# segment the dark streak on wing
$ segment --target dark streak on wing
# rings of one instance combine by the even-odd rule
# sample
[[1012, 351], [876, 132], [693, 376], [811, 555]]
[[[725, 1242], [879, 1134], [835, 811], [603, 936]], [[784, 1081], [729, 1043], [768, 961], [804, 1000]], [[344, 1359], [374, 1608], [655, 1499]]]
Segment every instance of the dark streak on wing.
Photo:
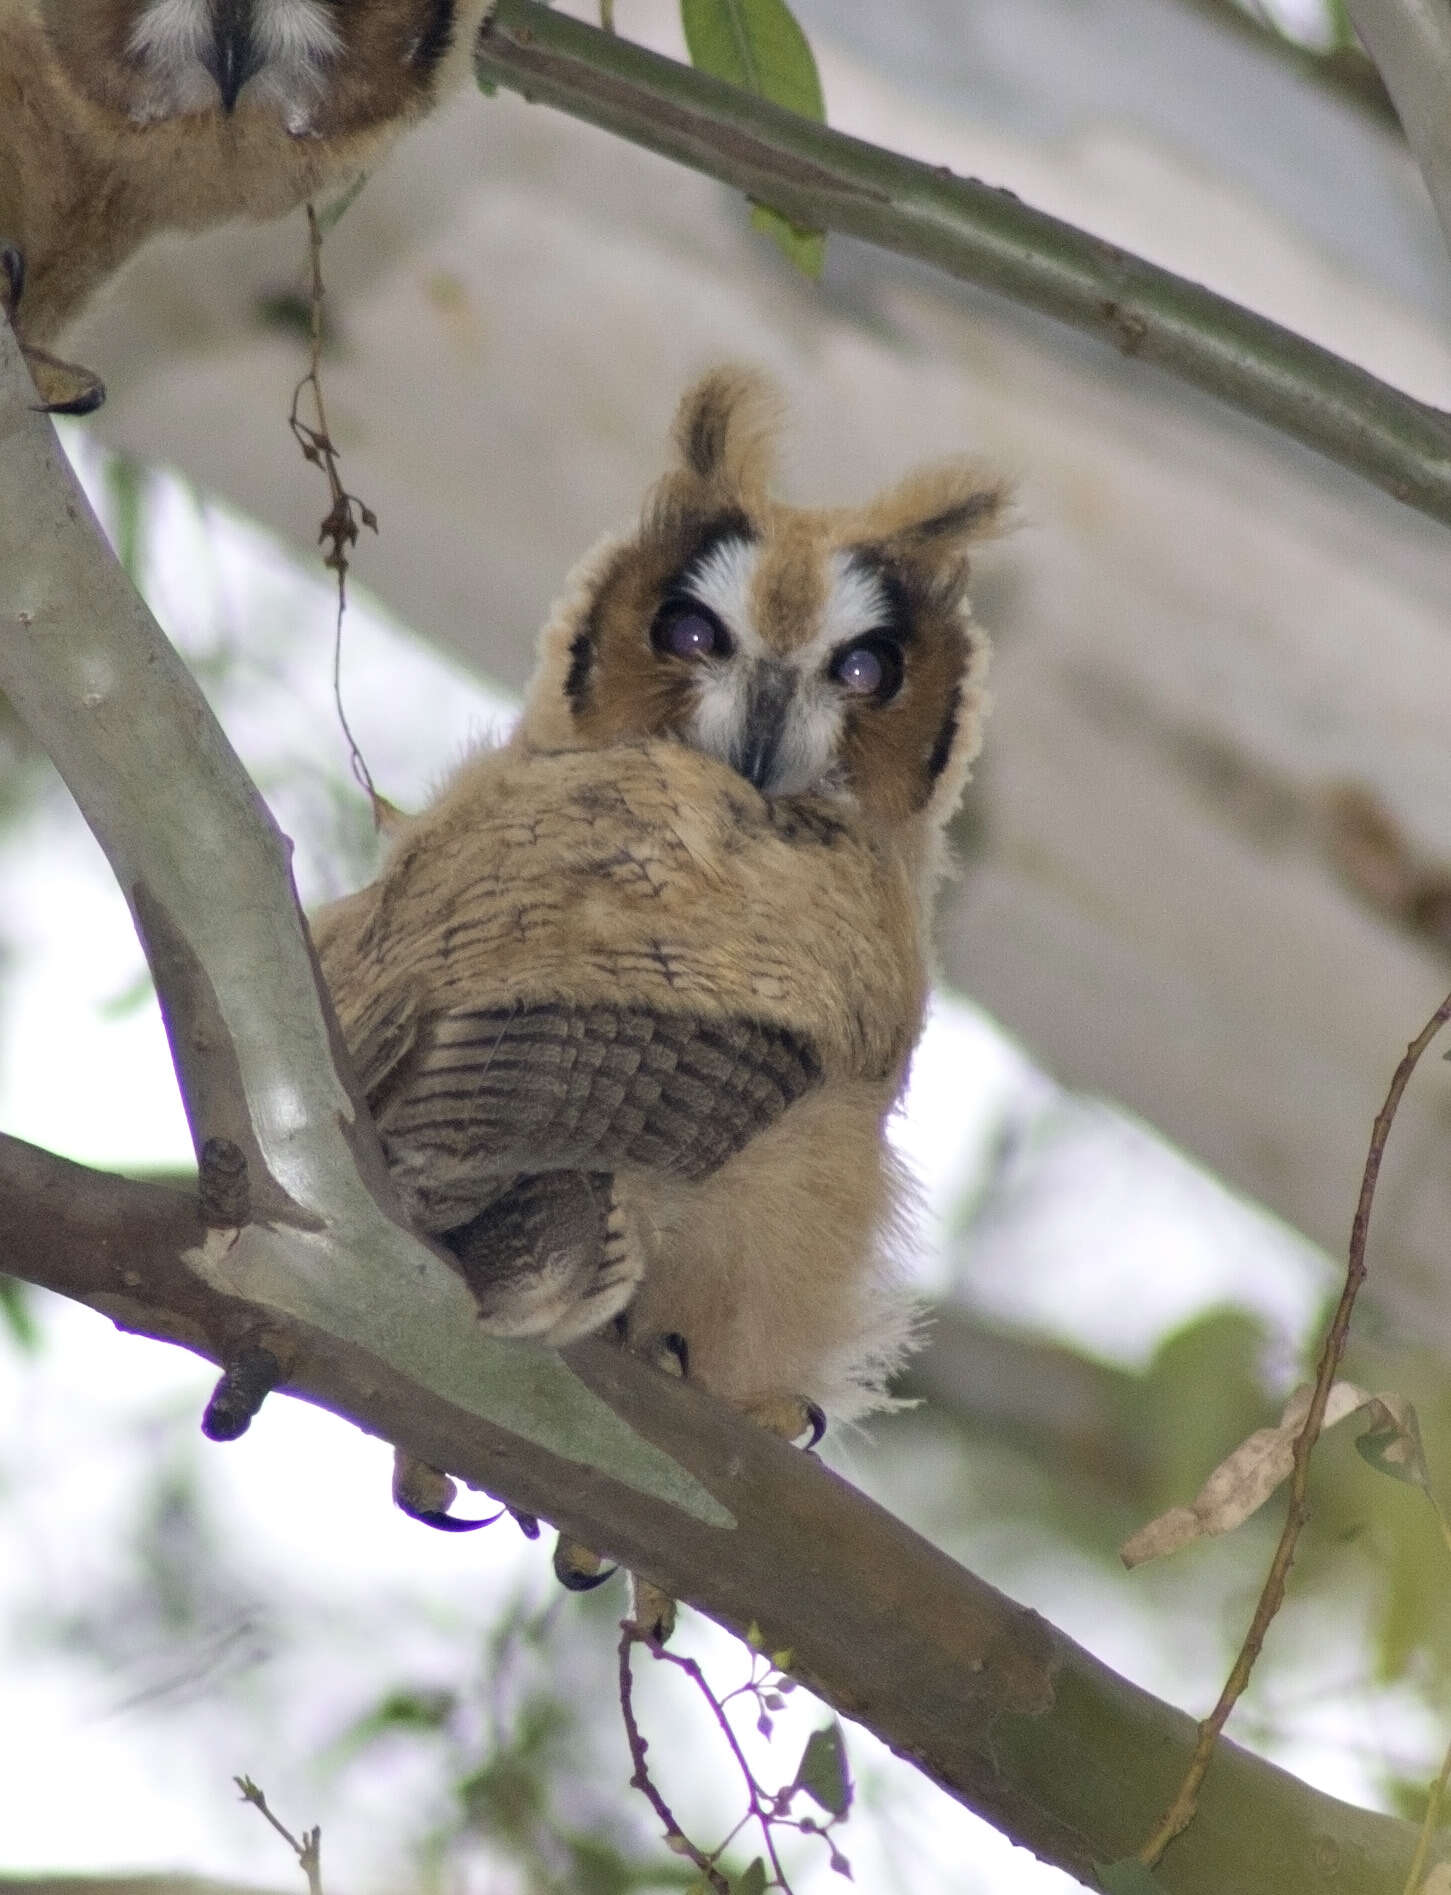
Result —
[[715, 1170], [821, 1079], [820, 1061], [808, 1041], [787, 1029], [751, 1019], [711, 1020], [602, 1006], [542, 1005], [445, 1015], [423, 1024], [405, 1080], [377, 1105], [379, 1129], [389, 1150], [407, 1154], [412, 1169], [434, 1152], [455, 1181], [447, 1196], [456, 1206], [458, 1170], [477, 1171], [482, 1198], [487, 1179], [546, 1171], [610, 1172], [624, 1165], [661, 1169], [694, 1180]]

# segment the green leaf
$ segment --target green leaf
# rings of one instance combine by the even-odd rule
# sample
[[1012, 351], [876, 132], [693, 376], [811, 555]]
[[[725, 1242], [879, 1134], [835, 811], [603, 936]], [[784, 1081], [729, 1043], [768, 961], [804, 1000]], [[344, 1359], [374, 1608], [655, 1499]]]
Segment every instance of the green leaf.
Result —
[[148, 482], [147, 473], [141, 463], [118, 453], [107, 460], [104, 471], [104, 484], [110, 518], [110, 535], [117, 558], [127, 576], [138, 589], [144, 589], [146, 505]]
[[852, 1801], [852, 1787], [841, 1726], [835, 1719], [831, 1724], [812, 1733], [807, 1740], [795, 1779], [795, 1786], [805, 1790], [816, 1803], [833, 1817], [845, 1817]]
[[318, 213], [318, 226], [321, 234], [326, 235], [341, 221], [358, 197], [368, 181], [369, 173], [361, 170], [337, 196], [328, 202]]
[[757, 1856], [733, 1884], [732, 1895], [763, 1895], [767, 1887], [766, 1867], [763, 1859]]
[[12, 1277], [0, 1274], [0, 1326], [7, 1330], [17, 1346], [29, 1354], [38, 1350], [40, 1339], [39, 1330], [34, 1318], [27, 1286]]
[[786, 257], [811, 279], [819, 279], [824, 265], [826, 242], [826, 232], [797, 226], [782, 214], [761, 203], [752, 203], [751, 226], [772, 238]]
[[1384, 1402], [1376, 1404], [1376, 1422], [1355, 1440], [1356, 1450], [1370, 1466], [1396, 1480], [1419, 1487], [1430, 1495], [1431, 1489], [1416, 1413], [1409, 1403], [1399, 1401], [1394, 1412]]
[[808, 41], [784, 0], [681, 0], [682, 26], [694, 67], [819, 123], [825, 120], [824, 102], [816, 63]]
[[1097, 1878], [1106, 1895], [1163, 1895], [1163, 1885], [1143, 1863], [1133, 1857], [1107, 1865], [1095, 1865]]
[[152, 998], [154, 991], [153, 978], [144, 964], [140, 971], [129, 981], [98, 1003], [97, 1011], [101, 1019], [109, 1022], [130, 1017], [140, 1012]]
[[[817, 123], [825, 123], [825, 107], [817, 65], [807, 39], [784, 0], [681, 0], [682, 26], [694, 67]], [[825, 232], [801, 228], [769, 205], [754, 204], [751, 219], [753, 226], [772, 238], [791, 262], [812, 278], [820, 277], [825, 253]]]

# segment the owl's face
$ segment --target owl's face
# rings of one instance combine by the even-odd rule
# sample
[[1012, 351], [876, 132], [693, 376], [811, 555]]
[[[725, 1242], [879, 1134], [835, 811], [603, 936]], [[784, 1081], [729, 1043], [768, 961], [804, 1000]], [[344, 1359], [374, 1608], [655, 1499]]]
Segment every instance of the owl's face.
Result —
[[721, 760], [767, 795], [843, 795], [880, 817], [899, 821], [926, 809], [949, 776], [954, 797], [976, 736], [982, 643], [967, 613], [965, 545], [990, 529], [1003, 507], [1002, 487], [962, 464], [928, 470], [860, 509], [802, 510], [777, 503], [767, 491], [772, 398], [762, 381], [740, 370], [716, 370], [685, 397], [674, 428], [683, 463], [659, 485], [635, 535], [599, 550], [545, 635], [543, 662], [524, 718], [525, 736], [535, 742], [605, 745], [625, 739], [668, 736]]
[[454, 33], [455, 0], [237, 0], [42, 0], [42, 12], [52, 42], [73, 83], [95, 102], [121, 111], [136, 125], [212, 112], [229, 115], [242, 108], [274, 115], [293, 136], [326, 135], [405, 110], [411, 92], [425, 93]]

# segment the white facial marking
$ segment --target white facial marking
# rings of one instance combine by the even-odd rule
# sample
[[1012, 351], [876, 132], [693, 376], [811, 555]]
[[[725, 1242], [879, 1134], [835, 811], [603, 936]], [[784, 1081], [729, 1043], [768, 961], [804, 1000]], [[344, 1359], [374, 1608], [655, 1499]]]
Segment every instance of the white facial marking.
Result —
[[210, 8], [206, 0], [149, 0], [135, 19], [128, 37], [128, 51], [140, 61], [158, 71], [175, 71], [199, 60], [211, 36]]
[[149, 0], [134, 20], [126, 46], [146, 77], [131, 105], [130, 117], [139, 124], [206, 110], [216, 101], [216, 89], [201, 57], [212, 36], [208, 0]]
[[826, 596], [818, 623], [796, 649], [778, 653], [767, 646], [752, 618], [752, 595], [762, 555], [757, 543], [734, 536], [721, 541], [684, 577], [683, 590], [719, 617], [734, 643], [730, 657], [702, 662], [693, 675], [695, 702], [688, 734], [700, 749], [738, 767], [752, 718], [762, 716], [764, 665], [775, 671], [774, 687], [764, 694], [779, 696], [780, 672], [789, 673], [790, 691], [765, 786], [769, 794], [844, 793], [840, 753], [847, 695], [829, 673], [830, 662], [843, 645], [878, 632], [890, 623], [890, 601], [881, 578], [840, 550], [831, 554], [826, 571]]
[[[297, 137], [310, 131], [329, 67], [344, 49], [332, 12], [323, 0], [253, 0], [250, 25], [260, 64], [246, 89], [247, 95], [276, 108], [288, 132]], [[130, 31], [127, 46], [145, 72], [146, 87], [133, 106], [131, 116], [141, 123], [211, 109], [218, 105], [217, 87], [206, 64], [215, 30], [215, 0], [147, 0]]]
[[890, 622], [890, 603], [879, 577], [837, 550], [828, 561], [826, 598], [815, 633], [782, 660], [796, 671], [796, 686], [769, 785], [772, 794], [835, 793], [843, 791], [840, 750], [845, 714], [845, 693], [827, 673], [832, 658], [843, 644], [881, 630]]
[[253, 31], [265, 60], [253, 82], [257, 95], [276, 107], [288, 133], [297, 138], [312, 133], [316, 110], [324, 90], [328, 69], [343, 51], [342, 41], [330, 11], [320, 0], [255, 0]]
[[256, 0], [253, 32], [267, 62], [276, 61], [280, 66], [316, 72], [336, 58], [342, 49], [342, 42], [330, 10], [319, 0]]
[[831, 649], [855, 636], [864, 636], [873, 631], [880, 631], [890, 623], [890, 601], [880, 576], [852, 559], [848, 554], [837, 550], [830, 559], [830, 585], [823, 620], [823, 630]]
[[683, 588], [690, 597], [707, 606], [722, 621], [739, 649], [756, 654], [765, 650], [751, 620], [751, 592], [759, 561], [759, 549], [755, 543], [737, 536], [720, 540], [704, 558], [686, 572]]

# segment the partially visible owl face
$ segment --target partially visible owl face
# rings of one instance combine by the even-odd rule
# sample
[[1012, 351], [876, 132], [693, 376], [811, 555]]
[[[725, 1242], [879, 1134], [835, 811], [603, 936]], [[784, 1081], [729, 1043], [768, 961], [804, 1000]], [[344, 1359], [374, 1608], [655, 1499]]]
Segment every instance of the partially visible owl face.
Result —
[[300, 137], [350, 130], [406, 110], [412, 93], [425, 94], [453, 35], [455, 0], [222, 0], [41, 0], [50, 40], [74, 84], [95, 102], [123, 112], [135, 125], [219, 111], [229, 116], [241, 106], [278, 117], [287, 133]]
[[888, 821], [925, 810], [952, 763], [975, 747], [982, 640], [968, 623], [965, 545], [990, 530], [1004, 508], [1003, 488], [961, 463], [925, 471], [860, 509], [802, 510], [777, 503], [767, 491], [774, 403], [768, 386], [749, 372], [721, 368], [686, 394], [674, 426], [682, 464], [657, 487], [636, 534], [594, 554], [582, 586], [550, 626], [524, 726], [531, 741], [604, 745], [624, 739], [667, 735], [722, 760], [766, 794], [844, 794]]

